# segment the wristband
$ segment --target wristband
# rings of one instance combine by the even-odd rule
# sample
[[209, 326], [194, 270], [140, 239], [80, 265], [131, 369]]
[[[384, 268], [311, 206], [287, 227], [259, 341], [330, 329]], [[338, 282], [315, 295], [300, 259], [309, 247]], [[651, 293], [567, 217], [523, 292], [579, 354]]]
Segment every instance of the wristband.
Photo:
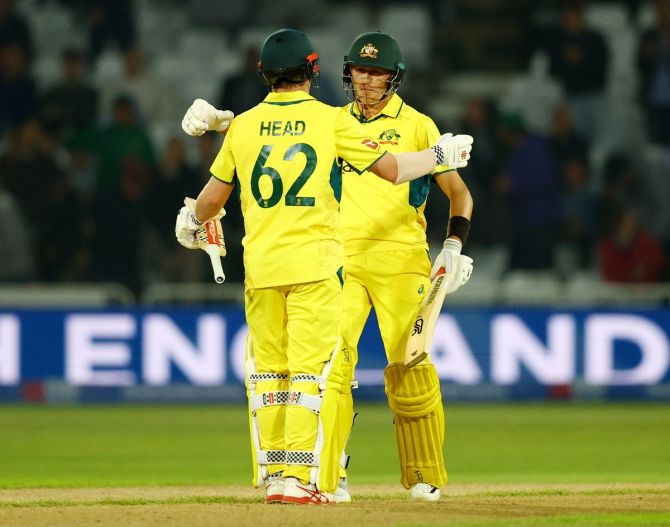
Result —
[[462, 245], [465, 245], [467, 239], [469, 234], [470, 228], [470, 220], [462, 216], [452, 216], [449, 220], [447, 232], [447, 238], [453, 235], [461, 239]]

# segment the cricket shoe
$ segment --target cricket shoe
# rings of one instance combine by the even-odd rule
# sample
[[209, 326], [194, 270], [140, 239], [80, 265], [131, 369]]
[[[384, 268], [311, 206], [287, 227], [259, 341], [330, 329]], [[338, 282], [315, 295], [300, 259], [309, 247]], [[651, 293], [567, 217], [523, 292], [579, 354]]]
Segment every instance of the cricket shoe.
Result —
[[282, 503], [287, 504], [291, 504], [310, 505], [308, 504], [320, 505], [335, 504], [333, 494], [319, 491], [314, 484], [304, 484], [296, 478], [288, 477], [285, 481]]
[[268, 477], [265, 484], [265, 503], [270, 504], [277, 503], [281, 503], [284, 495], [285, 481], [281, 476], [281, 473], [277, 473], [280, 475], [273, 475]]
[[410, 488], [410, 501], [433, 502], [437, 502], [440, 497], [440, 489], [429, 484], [425, 483], [417, 483]]
[[351, 496], [349, 491], [348, 482], [347, 478], [342, 477], [339, 479], [339, 483], [338, 487], [333, 495], [333, 499], [335, 503], [351, 503]]

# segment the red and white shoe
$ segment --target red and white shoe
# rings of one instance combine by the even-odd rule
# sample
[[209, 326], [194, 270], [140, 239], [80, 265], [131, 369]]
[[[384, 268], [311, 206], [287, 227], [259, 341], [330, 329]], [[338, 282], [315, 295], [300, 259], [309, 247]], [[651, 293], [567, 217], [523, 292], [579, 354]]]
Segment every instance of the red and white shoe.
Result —
[[276, 480], [267, 481], [265, 485], [265, 503], [269, 504], [276, 503], [281, 503], [283, 499], [285, 484], [284, 479], [274, 479]]
[[284, 493], [282, 503], [291, 504], [310, 505], [308, 504], [320, 505], [335, 504], [332, 493], [320, 492], [314, 484], [304, 484], [295, 478], [290, 477], [285, 479]]

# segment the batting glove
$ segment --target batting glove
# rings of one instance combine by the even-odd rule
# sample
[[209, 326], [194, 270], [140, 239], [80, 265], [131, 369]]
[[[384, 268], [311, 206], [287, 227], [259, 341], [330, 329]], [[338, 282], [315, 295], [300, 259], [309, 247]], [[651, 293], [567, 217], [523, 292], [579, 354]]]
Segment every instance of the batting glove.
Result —
[[184, 201], [185, 205], [180, 210], [177, 216], [175, 228], [175, 234], [178, 242], [183, 246], [189, 249], [203, 249], [212, 242], [208, 240], [206, 224], [210, 222], [216, 222], [216, 232], [219, 233], [216, 242], [219, 246], [221, 256], [225, 256], [226, 252], [225, 241], [223, 237], [220, 220], [225, 214], [224, 208], [215, 216], [206, 222], [200, 222], [195, 215], [195, 200], [186, 197]]
[[187, 135], [196, 136], [200, 136], [209, 131], [223, 132], [227, 130], [234, 116], [233, 112], [226, 110], [219, 110], [203, 99], [196, 99], [186, 112], [182, 121], [182, 128]]
[[443, 244], [443, 248], [436, 258], [432, 268], [430, 277], [432, 281], [438, 274], [445, 273], [445, 278], [446, 294], [452, 293], [468, 282], [472, 273], [473, 265], [473, 260], [469, 257], [461, 254], [462, 245], [458, 240], [451, 238], [447, 238]]
[[451, 168], [462, 168], [467, 166], [474, 139], [469, 135], [461, 134], [454, 136], [450, 133], [446, 133], [440, 137], [436, 145], [432, 147], [435, 154], [436, 165], [445, 165]]

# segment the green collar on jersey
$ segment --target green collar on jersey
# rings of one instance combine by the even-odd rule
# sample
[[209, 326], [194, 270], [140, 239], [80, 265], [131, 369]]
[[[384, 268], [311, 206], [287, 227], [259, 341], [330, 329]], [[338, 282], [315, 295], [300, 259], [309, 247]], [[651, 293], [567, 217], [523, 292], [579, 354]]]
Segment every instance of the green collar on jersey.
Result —
[[378, 115], [369, 120], [361, 119], [361, 113], [355, 101], [350, 104], [350, 113], [356, 117], [361, 122], [372, 122], [384, 116], [394, 118], [398, 118], [398, 117], [405, 102], [396, 94], [393, 94], [391, 98]]
[[303, 102], [307, 102], [317, 100], [310, 95], [301, 90], [297, 91], [287, 92], [270, 92], [262, 102], [266, 104], [278, 105], [282, 106], [296, 104]]

